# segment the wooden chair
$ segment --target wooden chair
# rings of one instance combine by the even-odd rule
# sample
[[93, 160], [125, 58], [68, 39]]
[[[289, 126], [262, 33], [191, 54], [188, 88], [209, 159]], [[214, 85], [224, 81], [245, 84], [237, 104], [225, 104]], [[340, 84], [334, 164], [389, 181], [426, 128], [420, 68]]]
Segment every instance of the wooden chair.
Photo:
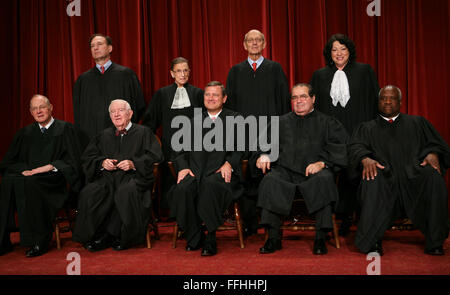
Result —
[[[68, 186], [69, 192], [68, 190], [69, 199], [65, 203], [63, 207], [59, 211], [55, 219], [54, 224], [55, 239], [57, 248], [57, 250], [61, 250], [61, 243], [60, 234], [72, 231], [73, 227], [73, 223], [75, 219], [77, 212], [76, 208], [72, 208], [71, 204], [71, 200], [77, 197], [76, 193], [70, 190]], [[68, 224], [62, 225], [67, 222]]]
[[[157, 224], [157, 219], [155, 216], [155, 211], [154, 200], [157, 196], [159, 203], [161, 196], [161, 182], [160, 163], [153, 163], [153, 169], [154, 181], [152, 189], [152, 204], [150, 210], [150, 218], [147, 229], [146, 234], [146, 245], [148, 249], [152, 249], [151, 240], [151, 232], [154, 231], [155, 239], [158, 240], [160, 239], [159, 232]], [[155, 135], [156, 138], [162, 147], [161, 141], [158, 136]]]
[[[244, 243], [242, 226], [241, 219], [240, 211], [238, 202], [236, 199], [232, 204], [228, 210], [224, 214], [225, 221], [223, 225], [219, 226], [218, 231], [233, 230], [237, 230], [240, 245], [240, 249], [245, 247]], [[181, 231], [180, 231], [177, 223], [175, 223], [172, 240], [172, 248], [176, 248], [177, 240], [181, 236]], [[248, 160], [242, 160], [242, 174], [246, 175], [247, 168], [248, 164]], [[170, 170], [172, 174], [176, 180], [176, 173], [172, 162], [168, 162]]]

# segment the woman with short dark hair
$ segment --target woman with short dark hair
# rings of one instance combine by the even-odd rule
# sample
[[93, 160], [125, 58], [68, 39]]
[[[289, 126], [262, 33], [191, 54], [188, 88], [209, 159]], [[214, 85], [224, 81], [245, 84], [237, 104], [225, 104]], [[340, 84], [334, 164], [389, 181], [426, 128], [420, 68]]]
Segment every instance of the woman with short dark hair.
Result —
[[[370, 65], [362, 63], [356, 62], [356, 47], [353, 41], [343, 34], [334, 34], [328, 41], [323, 51], [326, 66], [315, 71], [311, 79], [311, 84], [316, 94], [315, 109], [324, 113], [335, 117], [343, 124], [350, 136], [356, 126], [363, 122], [371, 120], [375, 118], [378, 112], [377, 101], [379, 86], [375, 73]], [[344, 235], [348, 233], [351, 217], [356, 208], [356, 194], [357, 186], [352, 184], [348, 175], [347, 170], [340, 175], [339, 184], [340, 197], [336, 212], [342, 215], [343, 221], [341, 228], [340, 233]]]

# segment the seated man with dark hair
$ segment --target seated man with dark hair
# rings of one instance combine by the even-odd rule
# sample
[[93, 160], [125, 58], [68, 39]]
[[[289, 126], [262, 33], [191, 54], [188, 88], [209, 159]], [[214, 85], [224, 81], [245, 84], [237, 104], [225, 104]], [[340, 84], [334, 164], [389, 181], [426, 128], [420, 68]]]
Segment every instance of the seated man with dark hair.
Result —
[[360, 124], [353, 134], [349, 146], [350, 164], [363, 170], [359, 193], [359, 201], [362, 208], [355, 239], [356, 246], [364, 253], [376, 252], [382, 255], [383, 251], [381, 241], [385, 231], [391, 226], [394, 221], [405, 214], [412, 222], [425, 236], [426, 240], [425, 253], [432, 255], [443, 255], [444, 251], [442, 246], [448, 236], [449, 230], [448, 222], [447, 191], [445, 181], [443, 177], [444, 169], [450, 167], [450, 150], [447, 144], [429, 122], [423, 117], [400, 113], [401, 101], [401, 90], [395, 86], [386, 86], [380, 90], [378, 106], [380, 116], [376, 119]]
[[[204, 96], [204, 104], [207, 111], [203, 112], [199, 111], [190, 122], [191, 127], [195, 127], [196, 121], [200, 121], [200, 137], [196, 139], [195, 135], [198, 130], [193, 130], [185, 140], [191, 142], [192, 146], [181, 151], [175, 159], [174, 163], [178, 173], [177, 185], [173, 187], [169, 194], [171, 214], [176, 220], [178, 224], [184, 231], [187, 242], [186, 251], [196, 250], [203, 246], [201, 256], [211, 256], [217, 254], [216, 233], [217, 228], [223, 224], [223, 215], [233, 200], [239, 199], [243, 192], [243, 187], [241, 183], [241, 161], [244, 151], [236, 151], [235, 145], [232, 150], [228, 149], [227, 140], [235, 138], [228, 133], [236, 134], [235, 130], [226, 129], [227, 120], [233, 120], [238, 114], [222, 107], [227, 98], [224, 87], [220, 82], [213, 81], [206, 86]], [[213, 138], [212, 146], [205, 145], [208, 135], [213, 132], [218, 132]], [[201, 224], [204, 223], [208, 232], [206, 238]], [[201, 149], [195, 149], [197, 143], [203, 144]], [[211, 128], [205, 127], [209, 123]]]
[[151, 189], [154, 181], [153, 166], [155, 162], [161, 162], [163, 158], [159, 142], [148, 127], [131, 123], [133, 112], [127, 101], [118, 99], [112, 101], [109, 107], [110, 118], [115, 126], [108, 128], [92, 139], [82, 156], [82, 164], [88, 183], [82, 190], [79, 197], [78, 214], [73, 235], [73, 240], [84, 244], [89, 251], [94, 252], [111, 247], [115, 250], [123, 250], [143, 242], [149, 218], [151, 201]]
[[316, 238], [314, 244], [313, 253], [318, 255], [327, 253], [325, 242], [327, 233], [332, 229], [332, 203], [337, 201], [338, 193], [334, 178], [334, 172], [347, 165], [347, 153], [346, 144], [348, 136], [342, 124], [334, 118], [314, 110], [315, 97], [310, 84], [296, 84], [292, 89], [292, 97], [293, 111], [280, 117], [279, 126], [279, 155], [278, 159], [271, 158], [265, 154], [257, 153], [256, 167], [265, 172], [271, 170], [263, 179], [259, 187], [258, 206], [262, 208], [261, 219], [260, 223], [268, 229], [269, 238], [260, 250], [261, 254], [271, 253], [281, 249], [281, 242], [282, 234], [280, 228], [282, 221], [282, 217], [289, 214], [296, 194], [300, 192], [305, 201], [308, 212], [316, 216]]
[[30, 102], [30, 112], [36, 122], [23, 128], [17, 132], [11, 145], [0, 166], [2, 178], [0, 201], [0, 255], [12, 251], [12, 245], [10, 239], [10, 232], [15, 228], [14, 209], [17, 208], [21, 245], [32, 247], [25, 252], [27, 257], [39, 256], [47, 252], [52, 237], [53, 225], [57, 213], [63, 206], [68, 197], [68, 183], [75, 191], [78, 183], [79, 177], [80, 148], [72, 124], [52, 118], [53, 107], [47, 97], [40, 95], [34, 95]]

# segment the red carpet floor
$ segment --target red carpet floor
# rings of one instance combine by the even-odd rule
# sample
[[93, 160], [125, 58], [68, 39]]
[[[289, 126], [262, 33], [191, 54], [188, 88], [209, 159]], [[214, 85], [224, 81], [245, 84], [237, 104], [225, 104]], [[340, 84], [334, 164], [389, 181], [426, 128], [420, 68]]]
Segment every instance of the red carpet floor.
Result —
[[[176, 250], [171, 248], [172, 227], [160, 227], [161, 240], [152, 240], [152, 250], [141, 246], [120, 252], [109, 249], [95, 253], [90, 253], [79, 244], [71, 241], [71, 232], [62, 234], [62, 250], [57, 250], [54, 243], [47, 254], [34, 258], [27, 258], [23, 255], [26, 249], [18, 245], [19, 240], [18, 233], [12, 233], [12, 240], [15, 244], [14, 251], [0, 257], [0, 275], [65, 275], [70, 261], [66, 259], [69, 253], [76, 252], [80, 255], [80, 269], [82, 275], [365, 275], [368, 267], [372, 260], [367, 260], [365, 255], [359, 252], [353, 244], [354, 231], [346, 238], [341, 238], [341, 248], [337, 249], [329, 242], [328, 246], [329, 254], [322, 256], [312, 255], [314, 232], [285, 232], [282, 250], [269, 255], [259, 255], [258, 250], [263, 245], [264, 237], [263, 230], [246, 240], [245, 249], [240, 249], [237, 237], [234, 231], [221, 232], [217, 233], [218, 241], [218, 255], [211, 257], [201, 257], [199, 252], [185, 252], [185, 240], [179, 240]], [[380, 270], [382, 275], [450, 275], [450, 238], [444, 243], [445, 255], [436, 257], [423, 254], [424, 239], [419, 231], [388, 231], [382, 243], [386, 254], [380, 259]]]

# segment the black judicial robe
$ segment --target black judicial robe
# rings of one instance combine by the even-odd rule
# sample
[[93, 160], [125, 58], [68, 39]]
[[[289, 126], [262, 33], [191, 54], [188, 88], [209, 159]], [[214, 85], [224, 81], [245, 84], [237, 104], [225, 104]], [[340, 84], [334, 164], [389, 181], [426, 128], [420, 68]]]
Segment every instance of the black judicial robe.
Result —
[[80, 133], [83, 149], [91, 139], [109, 126], [112, 126], [108, 111], [109, 104], [112, 100], [121, 99], [128, 101], [133, 111], [132, 122], [138, 122], [145, 109], [146, 105], [140, 83], [136, 75], [130, 68], [114, 63], [102, 74], [95, 66], [79, 76], [74, 86], [73, 91], [74, 124]]
[[[188, 175], [169, 192], [169, 196], [171, 212], [172, 217], [175, 217], [180, 227], [186, 231], [186, 239], [190, 241], [190, 234], [200, 230], [200, 225], [203, 220], [209, 231], [214, 231], [219, 226], [223, 224], [223, 214], [233, 200], [238, 199], [243, 193], [241, 165], [241, 161], [244, 151], [237, 151], [236, 144], [232, 151], [226, 149], [226, 144], [227, 140], [235, 140], [235, 138], [230, 136], [230, 130], [226, 130], [226, 123], [227, 117], [235, 117], [239, 114], [224, 108], [218, 117], [222, 120], [224, 136], [222, 151], [206, 151], [204, 148], [200, 151], [180, 151], [174, 161], [176, 171], [178, 172], [184, 169], [190, 169], [196, 177]], [[231, 182], [226, 184], [220, 173], [215, 173], [227, 160], [233, 168]], [[195, 191], [195, 196], [194, 204], [195, 208], [185, 205], [191, 201], [186, 201], [192, 191]], [[211, 129], [206, 128], [201, 129], [204, 137]], [[205, 111], [202, 115], [202, 119], [210, 120], [207, 113]], [[234, 137], [238, 133], [235, 126], [234, 128]], [[194, 128], [194, 122], [190, 125]], [[191, 122], [196, 119], [194, 117]], [[195, 222], [191, 222], [194, 218]]]
[[[309, 187], [305, 172], [307, 166], [318, 161], [323, 161], [332, 173], [347, 165], [347, 151], [346, 146], [348, 135], [343, 126], [337, 119], [315, 110], [303, 117], [299, 116], [292, 112], [280, 117], [279, 126], [279, 156], [277, 161], [271, 164], [271, 170], [281, 169], [295, 178], [295, 185], [299, 185], [309, 212], [312, 213], [337, 200], [337, 189], [332, 177], [328, 187]], [[283, 186], [284, 181], [280, 180], [280, 190], [270, 190], [271, 188], [266, 186], [267, 192], [263, 188], [264, 178], [259, 189], [258, 206], [282, 215], [289, 215], [295, 195], [295, 187], [290, 185]], [[252, 157], [251, 166], [253, 173], [261, 173], [260, 169], [255, 168], [256, 159], [264, 152], [258, 152]]]
[[[141, 125], [133, 124], [124, 137], [115, 135], [115, 127], [109, 127], [92, 139], [82, 156], [83, 169], [87, 178], [87, 184], [81, 192], [79, 197], [78, 214], [72, 240], [83, 243], [90, 241], [101, 228], [116, 208], [122, 223], [120, 231], [121, 245], [128, 247], [142, 242], [145, 237], [145, 231], [147, 227], [150, 210], [152, 185], [154, 180], [153, 169], [153, 163], [162, 161], [163, 157], [160, 146], [156, 138], [148, 128]], [[102, 162], [107, 158], [121, 160], [131, 160], [134, 164], [136, 170], [124, 171], [120, 170], [110, 171], [102, 169]]]
[[230, 70], [227, 78], [226, 87], [228, 98], [225, 105], [228, 109], [236, 111], [240, 113], [245, 117], [249, 115], [262, 116], [277, 116], [285, 114], [291, 111], [291, 106], [288, 82], [286, 77], [280, 64], [265, 58], [256, 71], [253, 70], [247, 60], [241, 63], [234, 65]]
[[191, 105], [190, 107], [179, 109], [171, 109], [171, 108], [178, 85], [174, 83], [170, 85], [159, 89], [154, 95], [151, 100], [144, 116], [142, 124], [148, 126], [156, 135], [158, 127], [162, 126], [162, 148], [164, 155], [164, 157], [167, 161], [171, 159], [171, 155], [173, 152], [171, 146], [171, 140], [172, 136], [179, 128], [171, 128], [171, 123], [173, 118], [180, 115], [192, 118], [194, 114], [194, 108], [203, 108], [203, 90], [186, 83], [184, 86], [188, 95]]
[[[423, 117], [405, 114], [401, 114], [393, 123], [389, 123], [381, 117], [362, 124], [356, 129], [349, 143], [350, 164], [362, 170], [361, 160], [366, 157], [370, 157], [386, 167], [382, 170], [378, 169], [380, 175], [374, 178], [382, 178], [387, 186], [378, 189], [376, 196], [363, 196], [360, 191], [360, 201], [381, 200], [365, 207], [377, 212], [370, 212], [363, 209], [355, 240], [356, 245], [363, 251], [368, 251], [390, 225], [393, 215], [400, 214], [394, 208], [403, 208], [408, 217], [426, 236], [430, 233], [435, 234], [443, 241], [448, 236], [447, 205], [440, 206], [442, 210], [437, 210], [432, 213], [435, 217], [440, 216], [442, 221], [432, 229], [428, 228], [427, 223], [431, 222], [423, 199], [435, 194], [442, 195], [446, 204], [447, 198], [444, 179], [435, 172], [444, 188], [438, 191], [440, 186], [433, 184], [433, 191], [427, 191], [422, 182], [427, 172], [427, 168], [419, 165], [429, 153], [438, 153], [442, 174], [450, 165], [450, 148], [431, 124]], [[363, 214], [371, 214], [374, 218], [365, 219]], [[372, 182], [363, 180], [361, 189], [363, 189], [363, 183]], [[400, 202], [402, 207], [397, 207], [396, 202]]]
[[[58, 210], [62, 208], [68, 197], [68, 184], [74, 190], [78, 189], [80, 166], [80, 148], [72, 124], [55, 119], [49, 129], [43, 135], [37, 122], [25, 127], [17, 132], [9, 149], [0, 165], [2, 176], [0, 202], [0, 239], [15, 227], [14, 216], [14, 207], [18, 208], [18, 219], [20, 231], [21, 245], [30, 246], [37, 244], [46, 247], [51, 239], [53, 230], [53, 224]], [[52, 171], [31, 176], [23, 176], [21, 172], [43, 166], [51, 163], [57, 170], [57, 173]]]
[[330, 95], [331, 86], [334, 75], [337, 70], [336, 66], [326, 66], [314, 72], [310, 82], [316, 94], [315, 108], [325, 114], [336, 117], [345, 127], [350, 136], [359, 123], [371, 120], [375, 118], [378, 112], [378, 99], [379, 85], [375, 73], [370, 65], [356, 62], [346, 64], [343, 70], [347, 77], [349, 85], [350, 97], [345, 109], [338, 103], [336, 107], [332, 103], [332, 99]]

